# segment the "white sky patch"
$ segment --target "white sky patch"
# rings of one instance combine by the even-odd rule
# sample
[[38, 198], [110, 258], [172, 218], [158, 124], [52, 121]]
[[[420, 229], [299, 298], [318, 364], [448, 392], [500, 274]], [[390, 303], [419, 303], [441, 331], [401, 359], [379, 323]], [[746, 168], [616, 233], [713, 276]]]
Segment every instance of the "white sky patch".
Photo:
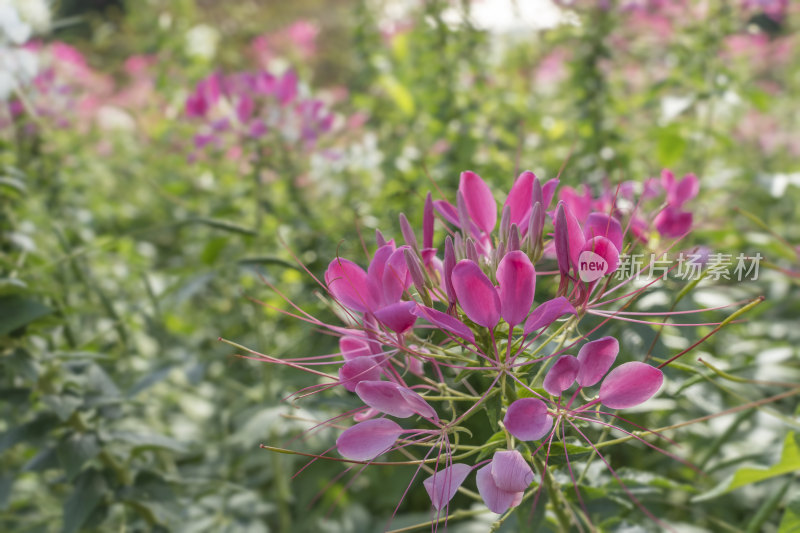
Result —
[[477, 28], [494, 33], [511, 34], [548, 29], [570, 21], [569, 15], [549, 0], [474, 0], [471, 9], [472, 20]]

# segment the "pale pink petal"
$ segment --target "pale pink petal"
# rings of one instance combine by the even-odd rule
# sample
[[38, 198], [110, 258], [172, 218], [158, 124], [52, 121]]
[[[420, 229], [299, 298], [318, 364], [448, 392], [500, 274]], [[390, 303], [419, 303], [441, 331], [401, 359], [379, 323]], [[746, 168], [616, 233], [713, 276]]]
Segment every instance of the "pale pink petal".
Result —
[[492, 468], [492, 464], [488, 464], [476, 472], [476, 481], [479, 493], [487, 507], [493, 512], [499, 514], [503, 514], [511, 507], [520, 504], [517, 500], [518, 495], [524, 494], [524, 492], [510, 492], [498, 488], [491, 473]]
[[469, 319], [478, 324], [491, 329], [498, 323], [500, 316], [500, 300], [495, 288], [477, 264], [468, 260], [461, 260], [454, 268], [451, 278], [458, 302]]
[[346, 307], [355, 311], [364, 312], [369, 310], [369, 292], [366, 272], [356, 264], [346, 259], [336, 258], [329, 265], [325, 273], [325, 282], [336, 300]]
[[627, 362], [617, 367], [610, 372], [601, 385], [599, 393], [599, 397], [602, 404], [613, 409], [623, 409], [638, 405], [650, 399], [660, 388], [663, 383], [663, 373], [659, 369], [641, 362]]
[[387, 306], [380, 309], [374, 313], [379, 322], [393, 331], [397, 333], [404, 333], [411, 329], [418, 317], [413, 312], [417, 304], [412, 301], [402, 301]]
[[527, 255], [521, 251], [515, 250], [505, 255], [498, 265], [496, 274], [499, 285], [499, 296], [501, 304], [501, 315], [512, 327], [522, 322], [526, 318], [530, 311], [534, 296], [536, 277], [535, 269]]
[[392, 448], [398, 437], [404, 432], [403, 428], [393, 421], [385, 418], [379, 418], [361, 422], [345, 430], [338, 438], [336, 444], [339, 453], [345, 458], [356, 461], [370, 461]]
[[353, 359], [343, 364], [339, 371], [339, 379], [342, 385], [349, 391], [354, 392], [359, 382], [369, 380], [378, 381], [382, 374], [381, 366], [378, 360], [373, 356], [365, 356]]
[[580, 363], [577, 379], [578, 384], [583, 387], [587, 387], [592, 386], [599, 382], [612, 366], [619, 351], [619, 344], [616, 338], [609, 336], [585, 343], [579, 351], [577, 358]]
[[448, 467], [436, 472], [431, 476], [423, 481], [423, 485], [431, 500], [433, 506], [437, 511], [447, 506], [465, 480], [472, 468], [466, 464], [456, 463]]
[[562, 355], [556, 362], [547, 373], [543, 383], [543, 387], [548, 393], [556, 396], [560, 395], [563, 391], [571, 387], [576, 378], [580, 364], [577, 358], [571, 355]]
[[549, 326], [559, 318], [566, 314], [570, 314], [577, 315], [577, 312], [570, 302], [563, 296], [545, 302], [538, 306], [531, 314], [526, 321], [524, 328], [524, 334], [527, 335], [536, 330]]
[[531, 483], [534, 477], [532, 469], [519, 451], [515, 450], [508, 450], [495, 452], [491, 464], [491, 473], [495, 483], [498, 488], [509, 492], [515, 492], [524, 491]]
[[416, 315], [425, 319], [438, 327], [464, 339], [468, 340], [473, 343], [475, 342], [474, 334], [467, 326], [457, 319], [440, 311], [420, 305], [413, 311]]
[[463, 195], [465, 203], [471, 219], [475, 222], [480, 229], [487, 233], [491, 233], [495, 226], [497, 219], [497, 206], [491, 191], [482, 178], [473, 172], [469, 171], [461, 172], [459, 187], [459, 191]]
[[523, 441], [531, 441], [540, 439], [549, 433], [553, 425], [553, 421], [552, 417], [548, 412], [546, 404], [542, 400], [535, 398], [523, 398], [513, 402], [509, 406], [504, 419], [504, 424], [509, 433], [515, 437]]

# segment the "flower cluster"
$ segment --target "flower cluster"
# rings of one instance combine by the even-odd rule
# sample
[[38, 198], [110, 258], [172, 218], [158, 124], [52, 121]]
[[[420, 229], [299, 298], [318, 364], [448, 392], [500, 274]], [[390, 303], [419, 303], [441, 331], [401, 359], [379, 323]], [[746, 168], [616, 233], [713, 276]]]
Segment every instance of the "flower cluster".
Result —
[[203, 122], [199, 132], [195, 135], [194, 144], [197, 149], [212, 147], [220, 151], [241, 151], [245, 145], [276, 132], [282, 141], [302, 144], [308, 147], [313, 146], [320, 136], [332, 128], [335, 116], [320, 99], [300, 97], [297, 75], [291, 69], [278, 76], [263, 70], [255, 72], [242, 72], [226, 75], [215, 73], [200, 81], [187, 99], [185, 106], [186, 117]]
[[[339, 385], [359, 398], [361, 406], [328, 422], [351, 416], [355, 424], [340, 433], [336, 443], [337, 452], [348, 461], [369, 463], [388, 451], [400, 450], [431, 475], [422, 483], [438, 513], [445, 511], [474, 469], [479, 496], [494, 513], [503, 513], [520, 504], [535, 484], [535, 468], [541, 471], [539, 490], [544, 484], [552, 444], [560, 440], [567, 452], [567, 429], [600, 455], [585, 429], [586, 422], [616, 428], [607, 418], [621, 418], [612, 411], [637, 406], [654, 396], [662, 386], [663, 371], [645, 362], [630, 361], [614, 366], [620, 348], [617, 339], [610, 336], [588, 340], [599, 326], [581, 335], [577, 326], [588, 313], [607, 320], [625, 315], [624, 308], [639, 294], [639, 290], [611, 298], [626, 282], [609, 288], [628, 230], [636, 225], [636, 210], [623, 213], [608, 191], [596, 199], [564, 187], [558, 195], [562, 199], [551, 209], [559, 183], [557, 178], [542, 184], [529, 170], [517, 177], [500, 210], [488, 185], [475, 172], [462, 172], [455, 203], [426, 196], [420, 239], [405, 215], [399, 215], [403, 245], [376, 232], [377, 247], [366, 269], [343, 257], [332, 259], [324, 275], [324, 286], [347, 326], [327, 324], [304, 312], [297, 316], [338, 336], [340, 352], [331, 356], [284, 359], [260, 356], [264, 360], [307, 370], [332, 381], [301, 392], [308, 394]], [[697, 180], [692, 174], [679, 181], [666, 170], [659, 184], [648, 182], [649, 192], [660, 186], [666, 199], [659, 215], [670, 209], [678, 213], [697, 192]], [[467, 445], [463, 436], [475, 430], [473, 415], [484, 410], [497, 433], [487, 441]], [[667, 235], [685, 235], [692, 220], [660, 224], [656, 215], [656, 226]], [[534, 266], [554, 256], [557, 270], [547, 272]], [[337, 376], [314, 370], [318, 364], [337, 364]], [[437, 243], [435, 231], [437, 217], [446, 237]], [[584, 276], [590, 260], [600, 266], [591, 276]], [[623, 428], [618, 429], [660, 451], [664, 451]], [[613, 303], [624, 305], [618, 310], [598, 310]], [[410, 451], [417, 448], [427, 450], [420, 459]], [[396, 419], [416, 420], [401, 425]]]

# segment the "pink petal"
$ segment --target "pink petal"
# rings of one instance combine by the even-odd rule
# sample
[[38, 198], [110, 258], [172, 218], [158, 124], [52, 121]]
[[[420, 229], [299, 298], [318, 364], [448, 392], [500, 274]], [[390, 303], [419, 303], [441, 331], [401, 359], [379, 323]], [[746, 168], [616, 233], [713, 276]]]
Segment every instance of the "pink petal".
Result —
[[[568, 239], [569, 256], [573, 264], [577, 264], [578, 257], [585, 242], [585, 238], [579, 222], [569, 205], [564, 204], [566, 219], [566, 223]], [[560, 201], [558, 205], [563, 205]]]
[[368, 380], [375, 381], [379, 380], [382, 374], [381, 366], [377, 358], [370, 356], [356, 358], [346, 362], [339, 370], [339, 379], [342, 385], [349, 391], [354, 392], [359, 382]]
[[412, 313], [417, 304], [412, 301], [402, 301], [387, 306], [380, 309], [374, 313], [379, 322], [393, 331], [397, 333], [404, 333], [411, 329], [416, 321], [418, 317]]
[[661, 184], [664, 189], [668, 192], [673, 187], [675, 180], [674, 173], [667, 169], [663, 169], [661, 173]]
[[407, 369], [413, 374], [421, 377], [424, 373], [424, 366], [423, 360], [415, 356], [410, 354], [406, 354], [405, 359]]
[[415, 411], [409, 406], [400, 390], [400, 386], [392, 382], [375, 380], [377, 381], [361, 381], [356, 387], [355, 392], [365, 404], [383, 413], [400, 418], [406, 418], [415, 414]]
[[467, 326], [457, 319], [440, 311], [420, 305], [413, 311], [417, 316], [421, 317], [442, 329], [447, 331], [458, 337], [468, 340], [473, 343], [475, 342], [474, 334]]
[[569, 238], [567, 218], [565, 204], [559, 202], [554, 219], [554, 235], [553, 244], [555, 248], [557, 263], [559, 272], [562, 277], [569, 275], [571, 268], [569, 249]]
[[584, 235], [587, 240], [597, 236], [602, 236], [608, 238], [614, 245], [618, 251], [622, 251], [623, 237], [623, 233], [621, 225], [617, 219], [609, 215], [602, 213], [591, 213], [587, 219], [584, 228]]
[[423, 214], [423, 248], [428, 249], [433, 247], [434, 223], [434, 206], [431, 193], [428, 191], [425, 202]]
[[476, 475], [476, 481], [479, 493], [487, 507], [494, 513], [501, 514], [505, 513], [510, 508], [519, 504], [518, 496], [524, 494], [524, 492], [511, 492], [502, 490], [498, 488], [491, 473], [492, 468], [492, 464], [488, 464], [479, 470]]
[[691, 228], [693, 220], [693, 215], [689, 212], [685, 212], [670, 206], [668, 206], [655, 216], [654, 223], [656, 228], [661, 235], [668, 238], [675, 238], [680, 237], [688, 233]]
[[619, 351], [619, 344], [616, 338], [609, 336], [585, 343], [579, 351], [577, 358], [580, 363], [577, 379], [578, 384], [583, 387], [587, 387], [592, 386], [599, 382], [612, 366]]
[[355, 336], [347, 335], [340, 338], [339, 343], [340, 350], [345, 360], [348, 361], [359, 357], [372, 355], [371, 347], [365, 338]]
[[513, 450], [495, 452], [491, 464], [491, 473], [497, 487], [502, 490], [510, 492], [515, 492], [524, 491], [531, 483], [534, 477], [532, 469], [519, 451]]
[[508, 194], [504, 206], [510, 207], [510, 222], [521, 226], [523, 221], [531, 209], [532, 205], [531, 203], [533, 184], [536, 177], [532, 171], [524, 171], [517, 178]]
[[423, 481], [423, 485], [428, 494], [435, 509], [440, 510], [448, 505], [472, 469], [467, 464], [455, 463], [448, 467], [436, 472], [431, 476]]
[[676, 182], [673, 187], [668, 190], [667, 201], [670, 205], [676, 208], [680, 208], [683, 204], [696, 196], [699, 191], [699, 182], [697, 178], [694, 174], [687, 174], [680, 182]]
[[425, 418], [431, 419], [438, 422], [438, 415], [432, 406], [420, 395], [411, 389], [403, 387], [399, 387], [400, 392], [406, 403], [413, 411], [415, 413]]
[[445, 249], [443, 267], [443, 280], [449, 303], [454, 304], [456, 301], [456, 295], [452, 283], [452, 273], [456, 263], [456, 258], [454, 250], [453, 242], [450, 236], [447, 236], [445, 242]]
[[601, 403], [607, 407], [614, 409], [622, 409], [632, 407], [640, 404], [651, 398], [660, 388], [663, 382], [663, 374], [661, 370], [641, 362], [627, 362], [617, 367], [610, 372], [601, 385], [599, 395]]
[[338, 438], [336, 444], [339, 453], [345, 458], [356, 461], [369, 461], [377, 457], [391, 448], [399, 436], [404, 432], [403, 428], [393, 421], [385, 418], [379, 418], [361, 422], [345, 430]]
[[376, 250], [370, 263], [367, 270], [367, 276], [371, 302], [373, 307], [379, 307], [383, 305], [384, 298], [383, 291], [383, 277], [387, 262], [395, 250], [394, 244], [385, 244]]
[[499, 285], [499, 296], [501, 304], [501, 315], [512, 327], [524, 321], [530, 311], [534, 295], [536, 279], [535, 269], [527, 255], [521, 251], [515, 250], [505, 255], [498, 265], [496, 274]]
[[547, 210], [553, 198], [555, 191], [559, 184], [559, 180], [556, 178], [547, 181], [542, 187], [542, 192], [543, 196], [542, 205], [545, 210]]
[[384, 304], [390, 304], [398, 302], [402, 296], [403, 292], [409, 287], [412, 281], [405, 259], [404, 250], [411, 249], [407, 246], [401, 246], [394, 251], [388, 259], [382, 276], [383, 298]]
[[559, 193], [559, 199], [565, 203], [575, 215], [577, 219], [581, 221], [587, 218], [591, 210], [592, 199], [591, 192], [587, 186], [583, 184], [583, 195], [576, 190], [568, 186], [563, 187]]
[[570, 302], [563, 296], [545, 302], [538, 306], [531, 314], [526, 321], [524, 328], [524, 334], [527, 335], [541, 328], [550, 326], [557, 319], [566, 314], [570, 314], [577, 315], [577, 312]]
[[500, 300], [496, 290], [489, 279], [474, 262], [467, 260], [462, 260], [454, 267], [452, 275], [452, 282], [459, 304], [470, 319], [478, 324], [491, 329], [498, 323], [500, 316]]
[[513, 402], [509, 406], [504, 419], [504, 424], [509, 433], [515, 437], [523, 441], [529, 441], [538, 440], [548, 434], [553, 425], [553, 421], [552, 416], [548, 414], [547, 406], [542, 400], [535, 398], [523, 398]]
[[336, 258], [329, 265], [325, 273], [325, 281], [334, 297], [338, 301], [343, 305], [355, 311], [364, 312], [369, 310], [369, 296], [367, 275], [361, 267], [346, 259]]
[[497, 206], [491, 191], [482, 178], [473, 172], [469, 171], [461, 172], [459, 187], [459, 191], [463, 195], [470, 217], [477, 225], [482, 230], [487, 233], [491, 233], [497, 221]]
[[560, 395], [563, 391], [571, 387], [575, 380], [579, 370], [580, 364], [577, 358], [571, 355], [562, 355], [550, 369], [545, 377], [543, 384], [543, 388], [550, 394], [556, 396]]
[[373, 418], [381, 413], [377, 410], [372, 408], [367, 409], [354, 414], [353, 419], [357, 422], [359, 422]]
[[[455, 206], [444, 200], [435, 200], [434, 203], [435, 210], [446, 220], [459, 228], [461, 225], [459, 220], [458, 211]], [[474, 222], [470, 222], [470, 233], [477, 237], [480, 233], [480, 229]]]

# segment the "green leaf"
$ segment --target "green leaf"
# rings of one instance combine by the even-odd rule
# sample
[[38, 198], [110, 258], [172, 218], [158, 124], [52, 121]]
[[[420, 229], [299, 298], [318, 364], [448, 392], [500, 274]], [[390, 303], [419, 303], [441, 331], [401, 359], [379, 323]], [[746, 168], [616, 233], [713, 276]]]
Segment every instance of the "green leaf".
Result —
[[57, 454], [61, 465], [64, 469], [69, 480], [72, 480], [75, 476], [79, 474], [82, 468], [85, 463], [98, 455], [100, 451], [96, 436], [89, 434], [73, 434], [59, 442], [57, 449]]
[[172, 438], [163, 435], [155, 434], [144, 434], [128, 432], [117, 432], [112, 435], [113, 439], [131, 444], [135, 450], [158, 448], [170, 450], [179, 453], [184, 453], [188, 450], [188, 446], [184, 443]]
[[47, 395], [42, 398], [43, 402], [58, 416], [61, 421], [65, 421], [69, 419], [73, 412], [82, 404], [82, 400], [78, 397], [64, 394], [66, 395]]
[[800, 533], [800, 494], [796, 494], [788, 503], [782, 519], [779, 526], [778, 533]]
[[480, 461], [486, 457], [491, 453], [493, 453], [498, 445], [504, 445], [506, 442], [506, 432], [501, 430], [493, 434], [486, 442], [486, 444], [490, 444], [493, 446], [488, 446], [481, 451], [477, 457], [476, 462]]
[[13, 193], [16, 195], [24, 195], [27, 191], [26, 185], [23, 181], [10, 177], [0, 177], [0, 190], [4, 191], [4, 192], [8, 191]]
[[74, 491], [65, 502], [63, 508], [63, 524], [62, 533], [72, 533], [79, 531], [101, 500], [106, 491], [105, 481], [100, 473], [93, 469], [85, 472], [78, 478]]
[[9, 475], [0, 476], [0, 510], [4, 510], [6, 509], [13, 485], [14, 481], [13, 477]]
[[656, 150], [656, 157], [660, 166], [667, 167], [673, 166], [676, 163], [683, 157], [687, 146], [687, 142], [682, 136], [678, 127], [674, 125], [662, 129], [659, 133]]
[[785, 438], [780, 460], [775, 464], [768, 468], [742, 467], [722, 483], [710, 491], [693, 498], [693, 501], [703, 501], [711, 499], [744, 486], [782, 475], [800, 470], [800, 448], [794, 433], [790, 432]]
[[253, 236], [257, 234], [257, 232], [251, 229], [228, 221], [203, 217], [196, 217], [182, 221], [183, 224], [198, 224], [205, 225], [212, 228], [221, 230], [232, 233]]
[[36, 320], [53, 312], [53, 310], [37, 301], [20, 295], [10, 295], [8, 296], [0, 297], [0, 335], [6, 335]]

